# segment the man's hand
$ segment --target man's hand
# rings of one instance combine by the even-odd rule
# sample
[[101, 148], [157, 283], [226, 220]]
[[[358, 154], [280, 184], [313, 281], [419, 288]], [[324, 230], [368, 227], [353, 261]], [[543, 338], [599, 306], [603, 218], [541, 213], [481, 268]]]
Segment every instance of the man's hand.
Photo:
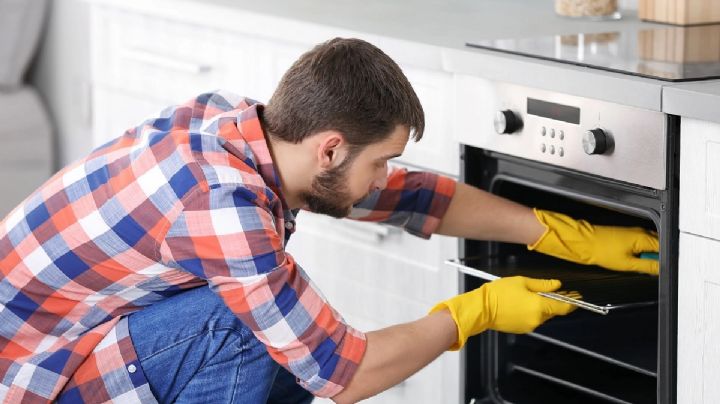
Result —
[[533, 244], [528, 246], [529, 249], [578, 263], [598, 265], [610, 269], [618, 271], [632, 271], [655, 275], [659, 274], [659, 265], [656, 260], [639, 258], [638, 255], [643, 252], [659, 252], [659, 243], [656, 235], [644, 229], [635, 227], [594, 226], [583, 220], [575, 220], [563, 214], [535, 209], [534, 213], [537, 218], [546, 228], [545, 233]]
[[510, 333], [526, 333], [530, 332], [547, 320], [557, 315], [565, 315], [574, 310], [575, 306], [540, 296], [537, 292], [551, 292], [557, 290], [561, 285], [560, 281], [554, 280], [535, 279], [518, 276], [514, 277], [503, 278], [487, 283], [472, 291], [454, 297], [437, 305], [432, 309], [431, 313], [445, 309], [449, 310], [458, 328], [458, 336], [457, 341], [450, 349], [455, 350], [460, 349], [465, 343], [468, 337], [475, 335], [488, 329]]

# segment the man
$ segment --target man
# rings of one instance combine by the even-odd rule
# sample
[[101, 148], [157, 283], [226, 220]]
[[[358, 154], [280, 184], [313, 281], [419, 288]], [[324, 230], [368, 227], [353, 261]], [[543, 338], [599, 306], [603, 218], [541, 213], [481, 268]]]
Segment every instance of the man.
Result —
[[377, 48], [361, 40], [335, 38], [305, 53], [286, 73], [267, 106], [226, 93], [203, 94], [188, 103], [168, 109], [56, 174], [0, 223], [0, 348], [0, 396], [7, 402], [284, 402], [306, 402], [312, 394], [350, 403], [375, 394], [403, 380], [448, 349], [460, 349], [468, 337], [489, 329], [518, 333], [529, 332], [549, 318], [570, 312], [571, 306], [537, 295], [561, 287], [558, 281], [517, 277], [498, 280], [437, 305], [422, 319], [365, 334], [344, 323], [284, 248], [293, 231], [299, 208], [334, 216], [392, 223], [425, 238], [433, 233], [528, 244], [529, 248], [574, 261], [615, 269], [657, 273], [657, 263], [634, 257], [642, 251], [658, 251], [657, 238], [642, 229], [593, 226], [556, 213], [534, 210], [438, 175], [387, 170], [387, 160], [401, 155], [410, 137], [420, 140], [425, 123], [420, 103], [399, 67]]

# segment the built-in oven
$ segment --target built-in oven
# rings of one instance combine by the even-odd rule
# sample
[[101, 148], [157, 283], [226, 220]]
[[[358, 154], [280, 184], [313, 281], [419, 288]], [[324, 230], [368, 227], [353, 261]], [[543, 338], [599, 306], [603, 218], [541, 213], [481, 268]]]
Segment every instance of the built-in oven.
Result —
[[558, 403], [668, 403], [675, 402], [677, 311], [678, 187], [678, 118], [654, 111], [470, 77], [458, 77], [456, 117], [462, 149], [463, 181], [525, 205], [559, 212], [600, 225], [637, 226], [657, 232], [660, 242], [660, 276], [610, 271], [601, 268], [570, 263], [531, 251], [522, 245], [485, 241], [464, 240], [460, 248], [461, 260], [452, 264], [464, 273], [462, 288], [469, 291], [487, 281], [477, 273], [498, 276], [522, 275], [563, 280], [563, 290], [577, 290], [591, 307], [581, 308], [564, 317], [555, 317], [529, 334], [521, 335], [487, 332], [469, 340], [463, 354], [465, 402]]

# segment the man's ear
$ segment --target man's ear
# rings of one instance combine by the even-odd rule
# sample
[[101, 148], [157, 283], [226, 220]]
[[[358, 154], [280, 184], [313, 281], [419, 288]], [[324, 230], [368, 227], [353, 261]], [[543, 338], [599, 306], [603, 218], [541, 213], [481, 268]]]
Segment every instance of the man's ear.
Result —
[[339, 131], [329, 130], [318, 133], [320, 137], [320, 141], [317, 148], [317, 156], [319, 164], [322, 169], [327, 169], [338, 165], [345, 159], [346, 150], [344, 136]]

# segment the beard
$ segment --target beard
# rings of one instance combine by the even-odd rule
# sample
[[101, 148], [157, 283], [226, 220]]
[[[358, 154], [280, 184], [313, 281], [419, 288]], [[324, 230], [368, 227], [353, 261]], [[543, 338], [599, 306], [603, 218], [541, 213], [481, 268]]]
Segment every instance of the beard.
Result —
[[315, 177], [312, 182], [310, 191], [306, 192], [301, 195], [309, 210], [315, 213], [328, 215], [337, 218], [342, 218], [347, 217], [350, 213], [354, 202], [347, 184], [347, 173], [356, 155], [351, 154], [347, 156], [339, 166], [329, 169]]

